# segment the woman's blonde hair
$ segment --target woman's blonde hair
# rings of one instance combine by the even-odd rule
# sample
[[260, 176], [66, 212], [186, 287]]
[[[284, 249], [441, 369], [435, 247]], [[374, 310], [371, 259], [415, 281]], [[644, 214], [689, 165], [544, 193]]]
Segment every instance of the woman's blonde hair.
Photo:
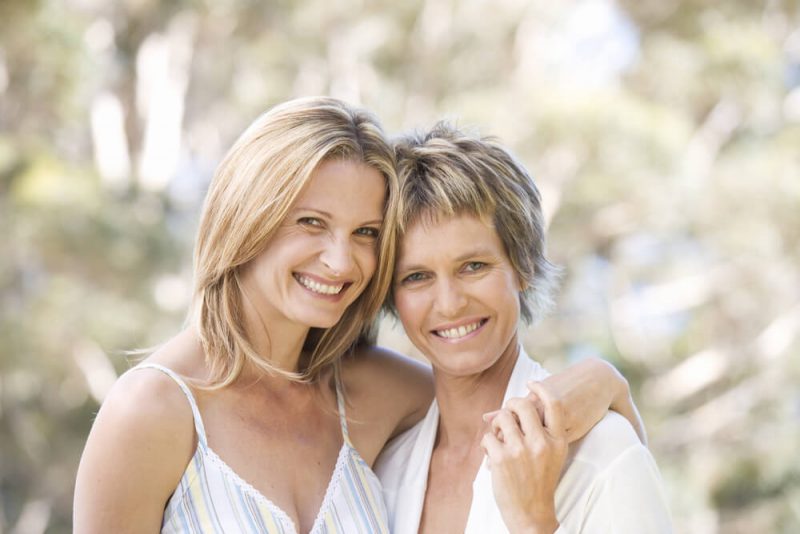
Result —
[[[539, 191], [525, 167], [505, 148], [491, 138], [470, 135], [445, 122], [439, 122], [429, 132], [408, 135], [395, 141], [398, 174], [401, 184], [398, 239], [417, 221], [437, 221], [442, 217], [451, 217], [465, 214], [474, 216], [493, 226], [501, 240], [523, 287], [519, 296], [521, 315], [529, 324], [541, 317], [552, 304], [552, 292], [557, 284], [559, 269], [547, 260], [545, 253], [545, 226]], [[388, 311], [397, 315], [391, 297], [387, 302]]]
[[[213, 388], [225, 387], [237, 379], [246, 364], [297, 381], [312, 382], [360, 341], [370, 339], [374, 321], [389, 288], [395, 256], [396, 211], [398, 188], [393, 151], [375, 116], [333, 98], [316, 97], [293, 100], [273, 108], [257, 119], [234, 144], [217, 169], [206, 198], [197, 236], [194, 259], [195, 278], [191, 319], [198, 332], [210, 370], [210, 383]], [[297, 372], [282, 370], [272, 364], [269, 358], [256, 352], [245, 333], [240, 268], [252, 260], [265, 248], [316, 169], [322, 162], [331, 159], [341, 159], [364, 163], [378, 170], [385, 177], [386, 194], [383, 223], [377, 245], [378, 265], [374, 275], [361, 295], [347, 309], [337, 324], [327, 329], [311, 329], [305, 347], [312, 355]]]

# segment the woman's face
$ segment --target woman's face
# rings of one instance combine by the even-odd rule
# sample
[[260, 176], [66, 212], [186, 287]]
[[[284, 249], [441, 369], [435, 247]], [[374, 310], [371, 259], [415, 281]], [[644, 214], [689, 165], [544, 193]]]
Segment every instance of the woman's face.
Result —
[[493, 227], [471, 215], [462, 215], [431, 222], [419, 221], [411, 225], [401, 243], [394, 280], [394, 301], [405, 330], [414, 345], [424, 353], [437, 371], [455, 376], [476, 374], [489, 368], [506, 355], [516, 353], [516, 334], [520, 311], [518, 277], [509, 260], [499, 236]]
[[329, 328], [339, 321], [345, 310], [364, 290], [376, 269], [378, 236], [383, 220], [383, 208], [385, 200], [385, 181], [379, 171], [363, 163], [337, 159], [323, 161], [312, 174], [309, 182], [268, 245], [245, 269], [246, 298], [258, 300], [257, 306], [265, 324], [277, 325], [289, 323], [306, 327]]

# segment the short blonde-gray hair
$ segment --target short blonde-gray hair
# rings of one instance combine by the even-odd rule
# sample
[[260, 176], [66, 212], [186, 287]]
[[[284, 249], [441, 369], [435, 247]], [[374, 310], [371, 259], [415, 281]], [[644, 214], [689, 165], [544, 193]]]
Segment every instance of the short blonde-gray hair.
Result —
[[[393, 150], [375, 117], [366, 111], [353, 108], [340, 100], [324, 97], [296, 99], [275, 107], [255, 120], [234, 144], [218, 167], [206, 197], [196, 241], [194, 260], [193, 322], [199, 334], [211, 372], [211, 387], [223, 387], [233, 382], [247, 363], [268, 372], [299, 381], [312, 381], [371, 332], [374, 319], [390, 287], [396, 247], [396, 216], [398, 189]], [[327, 329], [311, 329], [305, 347], [312, 352], [311, 360], [297, 372], [281, 370], [255, 351], [245, 332], [239, 269], [255, 258], [268, 243], [318, 166], [323, 162], [335, 158], [361, 162], [378, 170], [385, 179], [386, 197], [383, 222], [377, 246], [378, 264], [374, 275], [361, 295], [347, 309], [337, 324]]]
[[[478, 217], [495, 228], [524, 289], [520, 293], [521, 316], [529, 323], [541, 317], [552, 305], [552, 293], [557, 282], [559, 270], [545, 257], [545, 226], [539, 191], [524, 166], [493, 138], [472, 136], [445, 122], [440, 122], [426, 133], [414, 133], [395, 140], [398, 175], [401, 184], [398, 240], [402, 238], [409, 226], [421, 220], [436, 221], [441, 218], [466, 214]], [[391, 296], [387, 305], [391, 312], [396, 313]]]

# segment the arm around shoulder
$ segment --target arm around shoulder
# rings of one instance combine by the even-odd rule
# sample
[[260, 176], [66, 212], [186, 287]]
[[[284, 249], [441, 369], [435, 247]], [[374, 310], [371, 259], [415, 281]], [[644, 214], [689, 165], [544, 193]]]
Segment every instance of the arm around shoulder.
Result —
[[592, 357], [573, 365], [559, 373], [552, 375], [540, 383], [531, 386], [532, 393], [537, 394], [538, 388], [546, 388], [552, 396], [559, 399], [564, 408], [568, 441], [572, 442], [582, 437], [599, 421], [603, 418], [609, 409], [616, 411], [628, 420], [642, 443], [646, 445], [646, 432], [638, 411], [632, 399], [628, 382], [614, 366], [603, 359]]
[[101, 407], [86, 443], [77, 474], [74, 502], [74, 532], [81, 534], [108, 532], [159, 532], [165, 505], [178, 483], [193, 453], [195, 442], [191, 409], [182, 393], [171, 380], [157, 371], [141, 370], [124, 374], [114, 386]]
[[382, 347], [369, 346], [358, 348], [354, 357], [347, 360], [345, 376], [348, 387], [352, 385], [354, 390], [362, 392], [361, 404], [380, 415], [382, 419], [391, 422], [391, 437], [411, 427], [425, 415], [433, 398], [433, 385], [430, 367], [423, 363]]

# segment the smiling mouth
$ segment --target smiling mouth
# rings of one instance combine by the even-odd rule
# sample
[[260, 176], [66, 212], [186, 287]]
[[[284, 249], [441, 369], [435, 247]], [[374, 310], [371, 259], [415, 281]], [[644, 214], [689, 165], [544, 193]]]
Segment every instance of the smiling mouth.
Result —
[[489, 320], [484, 318], [469, 324], [457, 327], [439, 330], [434, 330], [433, 333], [437, 336], [442, 338], [454, 340], [457, 339], [462, 338], [482, 327]]
[[333, 285], [321, 283], [303, 275], [295, 274], [294, 277], [303, 287], [317, 294], [330, 296], [339, 294], [348, 283], [344, 283]]

